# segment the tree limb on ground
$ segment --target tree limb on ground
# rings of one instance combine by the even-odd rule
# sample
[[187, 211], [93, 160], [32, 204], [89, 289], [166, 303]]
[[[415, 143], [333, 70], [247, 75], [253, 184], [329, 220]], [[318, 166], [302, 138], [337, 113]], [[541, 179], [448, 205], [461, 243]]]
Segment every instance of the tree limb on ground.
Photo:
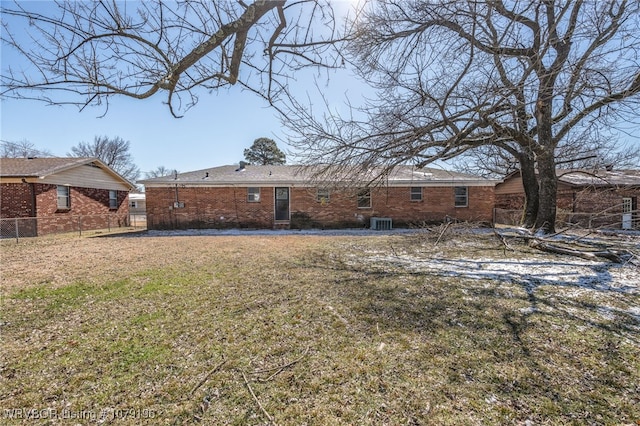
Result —
[[519, 228], [512, 234], [507, 234], [507, 232], [499, 232], [494, 229], [494, 232], [501, 241], [505, 242], [507, 236], [523, 239], [531, 248], [550, 253], [573, 256], [589, 260], [595, 260], [604, 259], [616, 263], [630, 263], [637, 266], [640, 266], [636, 260], [638, 256], [628, 249], [613, 247], [606, 247], [604, 243], [595, 243], [582, 241], [580, 245], [573, 241], [563, 241], [553, 238], [561, 233], [543, 237], [532, 233], [527, 229]]

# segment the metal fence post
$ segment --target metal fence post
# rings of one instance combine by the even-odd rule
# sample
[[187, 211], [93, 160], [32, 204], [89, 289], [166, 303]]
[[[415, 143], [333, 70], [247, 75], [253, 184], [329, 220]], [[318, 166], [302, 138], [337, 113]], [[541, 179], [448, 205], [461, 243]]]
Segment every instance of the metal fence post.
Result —
[[78, 222], [79, 236], [83, 235], [82, 234], [82, 217], [80, 216], [78, 216]]
[[19, 227], [18, 218], [15, 218], [15, 225], [16, 243], [20, 242], [19, 241]]

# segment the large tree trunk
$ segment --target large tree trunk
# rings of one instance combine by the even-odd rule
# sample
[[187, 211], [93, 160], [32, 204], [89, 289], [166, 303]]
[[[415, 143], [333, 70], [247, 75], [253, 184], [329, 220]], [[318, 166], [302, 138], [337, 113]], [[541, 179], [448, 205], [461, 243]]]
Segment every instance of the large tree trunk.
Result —
[[552, 117], [553, 87], [556, 74], [548, 73], [541, 78], [539, 96], [536, 105], [536, 118], [538, 130], [538, 139], [535, 153], [537, 162], [539, 189], [539, 200], [538, 213], [536, 219], [535, 228], [544, 233], [551, 233], [555, 232], [557, 185], [557, 180], [555, 168], [555, 145], [553, 140]]
[[535, 160], [532, 155], [528, 155], [523, 152], [519, 157], [521, 176], [525, 195], [524, 214], [522, 221], [522, 225], [527, 228], [531, 228], [535, 226], [539, 207], [539, 190], [538, 181], [535, 170]]
[[557, 191], [557, 178], [555, 168], [555, 160], [553, 150], [548, 149], [540, 150], [537, 158], [539, 190], [539, 204], [535, 227], [545, 233], [551, 233], [555, 232], [556, 209]]

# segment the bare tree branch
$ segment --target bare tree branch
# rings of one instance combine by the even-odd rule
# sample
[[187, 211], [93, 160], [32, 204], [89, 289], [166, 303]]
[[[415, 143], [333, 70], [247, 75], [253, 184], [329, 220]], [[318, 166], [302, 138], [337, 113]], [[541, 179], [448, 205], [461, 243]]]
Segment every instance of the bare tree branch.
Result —
[[555, 224], [556, 161], [604, 152], [612, 143], [607, 137], [597, 141], [585, 136], [605, 133], [605, 129], [638, 116], [634, 110], [640, 102], [640, 78], [637, 59], [640, 55], [640, 4], [635, 1], [603, 2], [572, 0], [557, 2], [543, 0], [467, 2], [442, 0], [427, 2], [404, 2], [381, 0], [366, 5], [348, 42], [349, 61], [354, 64], [360, 77], [377, 90], [377, 98], [369, 99], [346, 115], [339, 116], [330, 110], [308, 116], [299, 103], [292, 103], [286, 112], [293, 145], [311, 162], [393, 166], [404, 163], [424, 164], [478, 151], [478, 162], [503, 150], [498, 162], [489, 166], [495, 170], [512, 170], [515, 163], [526, 178], [527, 210], [525, 225], [551, 232]]
[[[240, 82], [272, 102], [278, 94], [271, 89], [286, 87], [285, 82], [274, 84], [274, 79], [286, 80], [303, 62], [309, 66], [340, 67], [343, 63], [339, 45], [341, 38], [337, 33], [331, 4], [324, 0], [302, 0], [286, 6], [287, 0], [256, 0], [249, 4], [232, 0], [215, 1], [194, 0], [169, 3], [159, 0], [141, 2], [133, 9], [125, 3], [103, 1], [83, 2], [66, 0], [46, 5], [46, 12], [42, 11], [43, 5], [17, 2], [12, 6], [3, 4], [3, 26], [2, 41], [6, 48], [13, 48], [23, 60], [23, 64], [14, 64], [2, 70], [2, 96], [24, 99], [34, 99], [53, 104], [74, 104], [83, 108], [90, 105], [108, 105], [109, 98], [119, 95], [143, 100], [163, 92], [172, 115], [177, 116], [196, 103], [200, 89], [217, 89]], [[314, 34], [307, 32], [313, 26]]]

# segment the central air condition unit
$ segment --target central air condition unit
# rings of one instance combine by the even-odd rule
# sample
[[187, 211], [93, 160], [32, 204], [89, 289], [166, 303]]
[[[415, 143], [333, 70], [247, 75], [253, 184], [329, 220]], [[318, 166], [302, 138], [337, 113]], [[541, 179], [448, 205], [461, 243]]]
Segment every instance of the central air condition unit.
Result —
[[391, 230], [392, 228], [392, 219], [390, 218], [386, 218], [372, 217], [370, 220], [370, 228], [373, 230]]

